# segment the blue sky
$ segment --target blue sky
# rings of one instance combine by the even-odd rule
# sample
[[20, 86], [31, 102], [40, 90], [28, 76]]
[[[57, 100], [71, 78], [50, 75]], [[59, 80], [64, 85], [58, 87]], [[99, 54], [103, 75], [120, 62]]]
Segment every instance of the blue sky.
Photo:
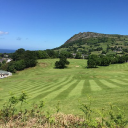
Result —
[[0, 49], [14, 49], [23, 48], [27, 50], [40, 50], [49, 49], [57, 47], [61, 45], [72, 36], [80, 32], [95, 32], [109, 34], [119, 34], [128, 35], [128, 0], [0, 0]]

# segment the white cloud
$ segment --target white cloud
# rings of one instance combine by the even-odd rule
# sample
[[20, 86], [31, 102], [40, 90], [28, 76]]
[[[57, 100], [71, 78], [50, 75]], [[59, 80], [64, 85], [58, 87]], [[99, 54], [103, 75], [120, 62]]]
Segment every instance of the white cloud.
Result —
[[0, 31], [0, 35], [5, 35], [9, 33], [9, 32]]

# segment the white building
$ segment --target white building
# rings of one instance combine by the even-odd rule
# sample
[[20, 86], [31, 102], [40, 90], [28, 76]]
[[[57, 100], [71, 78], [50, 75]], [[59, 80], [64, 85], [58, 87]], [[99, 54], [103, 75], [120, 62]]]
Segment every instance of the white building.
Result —
[[5, 78], [9, 76], [12, 76], [12, 73], [10, 72], [5, 71], [1, 70], [0, 71], [0, 79], [3, 78]]

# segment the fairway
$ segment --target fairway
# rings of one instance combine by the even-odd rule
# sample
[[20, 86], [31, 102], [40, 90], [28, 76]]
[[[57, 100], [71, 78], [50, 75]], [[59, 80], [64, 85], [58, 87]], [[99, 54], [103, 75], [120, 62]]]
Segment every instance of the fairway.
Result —
[[57, 59], [44, 59], [42, 60], [38, 60], [38, 64], [36, 67], [23, 70], [23, 71], [18, 72], [12, 76], [4, 79], [0, 79], [0, 108], [2, 105], [9, 97], [9, 92], [12, 92], [18, 95], [23, 91], [27, 93], [29, 97], [28, 102], [28, 106], [33, 103], [39, 102], [40, 100], [44, 100], [46, 103], [46, 109], [50, 109], [50, 111], [54, 111], [57, 103], [60, 102], [61, 111], [65, 113], [82, 114], [79, 108], [79, 102], [88, 103], [87, 97], [89, 96], [93, 99], [92, 106], [95, 109], [100, 109], [103, 107], [107, 109], [111, 103], [120, 107], [124, 107], [127, 113], [128, 111], [127, 107], [128, 105], [128, 98], [127, 100], [128, 94], [128, 63], [120, 64], [114, 64], [107, 67], [102, 67], [90, 69], [86, 69], [87, 60], [80, 59], [69, 59], [70, 65], [65, 69], [55, 69], [54, 64]]

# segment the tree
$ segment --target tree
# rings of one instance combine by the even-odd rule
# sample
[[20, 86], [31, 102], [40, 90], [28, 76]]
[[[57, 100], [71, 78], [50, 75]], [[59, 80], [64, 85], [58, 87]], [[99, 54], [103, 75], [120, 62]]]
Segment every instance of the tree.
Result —
[[5, 64], [7, 62], [4, 60], [3, 59], [2, 64]]
[[77, 52], [76, 57], [75, 55], [75, 59], [81, 59], [81, 53]]
[[65, 56], [67, 58], [73, 58], [73, 56], [70, 52], [66, 51], [61, 51], [59, 55], [60, 56]]
[[56, 52], [53, 50], [46, 50], [46, 52], [50, 58], [58, 58], [58, 52]]
[[25, 64], [24, 60], [18, 60], [20, 61], [16, 61], [15, 64], [15, 69], [19, 71], [24, 69], [25, 68]]
[[7, 69], [7, 71], [14, 73], [16, 72], [15, 66], [15, 62], [13, 61], [9, 63]]
[[65, 68], [67, 64], [68, 65], [69, 65], [69, 61], [66, 60], [68, 59], [64, 56], [60, 56], [60, 60], [55, 62], [55, 67], [58, 68]]
[[95, 60], [89, 58], [87, 62], [87, 67], [90, 68], [95, 68], [97, 65]]
[[87, 67], [90, 68], [96, 68], [99, 64], [100, 66], [101, 61], [99, 57], [100, 56], [94, 55], [90, 55], [88, 60], [87, 63]]
[[16, 61], [19, 60], [24, 59], [25, 50], [22, 48], [19, 49], [15, 51], [17, 52], [13, 53], [12, 58], [15, 62]]
[[104, 56], [102, 58], [101, 56], [101, 61], [100, 66], [108, 66], [110, 63], [110, 61], [108, 57]]
[[36, 65], [37, 63], [36, 52], [27, 50], [25, 53], [24, 58], [24, 60], [26, 68], [31, 67], [37, 66]]

